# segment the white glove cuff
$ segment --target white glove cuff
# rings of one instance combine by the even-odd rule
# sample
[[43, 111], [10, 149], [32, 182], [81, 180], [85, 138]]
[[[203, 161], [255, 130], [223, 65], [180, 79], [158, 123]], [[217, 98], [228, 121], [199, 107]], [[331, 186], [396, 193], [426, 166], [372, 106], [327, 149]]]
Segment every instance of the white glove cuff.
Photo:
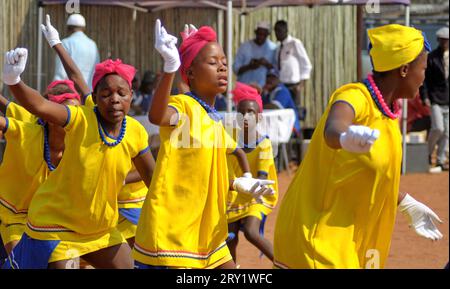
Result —
[[399, 204], [398, 207], [398, 209], [402, 212], [406, 210], [412, 206], [413, 205], [417, 203], [417, 201], [412, 197], [408, 194], [405, 195], [405, 196]]
[[19, 76], [12, 78], [10, 78], [6, 76], [4, 76], [3, 81], [6, 85], [10, 86], [18, 84], [21, 80], [20, 75]]
[[53, 47], [58, 44], [63, 43], [58, 39], [54, 39], [56, 40], [51, 40], [47, 41], [49, 42], [50, 47]]
[[243, 177], [248, 178], [252, 178], [252, 173], [250, 172], [245, 172], [243, 175]]
[[340, 134], [339, 141], [342, 148], [345, 149], [345, 145], [344, 144], [345, 138], [347, 134], [348, 133], [344, 132]]
[[180, 65], [180, 61], [178, 60], [174, 60], [176, 61], [169, 62], [165, 61], [163, 70], [164, 70], [165, 73], [172, 73], [176, 72], [179, 69]]

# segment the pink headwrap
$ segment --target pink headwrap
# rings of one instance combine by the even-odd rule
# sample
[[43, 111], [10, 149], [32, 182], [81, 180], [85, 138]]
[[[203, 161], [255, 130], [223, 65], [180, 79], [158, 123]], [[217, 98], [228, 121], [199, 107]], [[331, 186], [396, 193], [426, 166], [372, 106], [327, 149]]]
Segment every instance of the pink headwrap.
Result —
[[55, 87], [59, 85], [65, 85], [69, 87], [69, 89], [73, 91], [73, 93], [65, 93], [57, 95], [52, 94], [48, 94], [48, 99], [53, 102], [61, 104], [62, 103], [66, 100], [71, 99], [76, 99], [80, 102], [80, 96], [75, 88], [74, 82], [70, 80], [57, 80], [50, 83], [51, 84], [47, 87], [47, 91], [49, 91]]
[[96, 65], [92, 83], [93, 90], [95, 90], [98, 83], [105, 75], [112, 74], [116, 74], [123, 78], [127, 82], [131, 89], [132, 86], [132, 81], [136, 73], [136, 69], [133, 66], [125, 64], [119, 59], [116, 59], [114, 62], [112, 59], [108, 59]]
[[263, 105], [261, 96], [258, 92], [256, 88], [240, 82], [236, 82], [236, 85], [233, 91], [232, 90], [233, 96], [233, 100], [237, 106], [241, 101], [248, 100], [257, 102], [258, 105], [261, 113], [263, 110]]
[[212, 42], [216, 42], [217, 40], [216, 32], [212, 28], [208, 26], [203, 26], [196, 32], [192, 33], [187, 36], [182, 33], [183, 41], [182, 45], [179, 49], [181, 61], [181, 65], [180, 70], [181, 76], [185, 82], [189, 84], [188, 78], [186, 73], [195, 58], [200, 51], [207, 43]]

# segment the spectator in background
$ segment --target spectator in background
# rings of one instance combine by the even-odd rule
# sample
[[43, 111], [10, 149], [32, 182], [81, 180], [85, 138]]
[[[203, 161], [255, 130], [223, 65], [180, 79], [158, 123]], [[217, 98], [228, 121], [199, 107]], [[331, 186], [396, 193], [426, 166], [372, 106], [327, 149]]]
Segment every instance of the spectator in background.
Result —
[[295, 119], [292, 136], [289, 142], [289, 151], [290, 159], [297, 161], [298, 164], [300, 164], [302, 155], [301, 149], [301, 145], [303, 138], [303, 136], [300, 125], [300, 116], [298, 108], [295, 103], [288, 88], [284, 84], [280, 82], [279, 77], [279, 72], [275, 68], [268, 71], [266, 83], [263, 94], [263, 101], [265, 109], [293, 109], [295, 113]]
[[140, 96], [138, 95], [139, 83], [139, 79], [138, 72], [136, 72], [136, 74], [132, 81], [132, 94], [133, 96], [129, 112], [128, 111], [128, 115], [132, 116], [139, 115], [141, 112], [140, 108], [138, 104], [139, 102], [140, 104]]
[[233, 66], [233, 71], [237, 76], [237, 81], [249, 84], [257, 84], [260, 88], [264, 86], [266, 79], [267, 70], [272, 68], [275, 61], [275, 55], [276, 45], [268, 39], [270, 32], [270, 22], [262, 21], [257, 24], [255, 31], [255, 38], [242, 44], [239, 48]]
[[[85, 18], [80, 14], [71, 14], [67, 21], [67, 25], [70, 36], [62, 40], [62, 44], [81, 71], [86, 82], [91, 86], [95, 66], [100, 60], [100, 55], [96, 43], [84, 33], [86, 25]], [[55, 73], [54, 80], [58, 80], [69, 79], [59, 58], [57, 57], [55, 61]]]
[[277, 48], [276, 53], [276, 62], [279, 73], [279, 79], [289, 90], [297, 106], [300, 107], [300, 90], [303, 88], [305, 80], [309, 79], [312, 69], [312, 65], [301, 40], [295, 38], [288, 34], [288, 26], [286, 21], [281, 20], [276, 22], [275, 27], [275, 35], [280, 44]]
[[136, 114], [140, 115], [147, 114], [149, 110], [152, 100], [154, 91], [157, 81], [157, 76], [154, 72], [150, 71], [145, 71], [143, 78], [138, 90], [135, 95], [135, 99], [133, 102], [133, 106], [138, 113]]
[[288, 89], [284, 84], [280, 82], [279, 77], [279, 72], [275, 69], [270, 69], [267, 74], [267, 78], [262, 97], [265, 110], [266, 109], [293, 109], [296, 115], [296, 118], [294, 126], [294, 132], [296, 136], [300, 136], [300, 121], [298, 109], [294, 102]]
[[430, 108], [424, 104], [419, 95], [418, 95], [413, 99], [408, 99], [407, 128], [407, 132], [412, 132], [427, 131], [427, 135], [428, 137], [431, 126]]
[[214, 107], [217, 111], [226, 111], [227, 109], [227, 100], [225, 95], [221, 94], [220, 94], [216, 96]]
[[431, 108], [431, 129], [428, 140], [429, 150], [429, 160], [431, 166], [431, 156], [437, 144], [437, 152], [436, 167], [439, 167], [443, 170], [448, 170], [448, 166], [446, 154], [446, 149], [448, 145], [449, 137], [449, 48], [449, 27], [443, 27], [437, 31], [437, 35], [439, 46], [428, 55], [428, 62], [425, 81], [422, 91], [422, 96], [425, 104]]

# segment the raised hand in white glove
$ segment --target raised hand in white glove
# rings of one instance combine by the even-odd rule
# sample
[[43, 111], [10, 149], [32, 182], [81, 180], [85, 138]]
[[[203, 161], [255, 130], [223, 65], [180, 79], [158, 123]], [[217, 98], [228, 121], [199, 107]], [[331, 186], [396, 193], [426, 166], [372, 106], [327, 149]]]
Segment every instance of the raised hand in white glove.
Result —
[[184, 29], [184, 31], [180, 33], [182, 37], [183, 41], [189, 37], [197, 32], [198, 30], [194, 25], [190, 24], [185, 24]]
[[440, 240], [443, 236], [434, 224], [433, 220], [442, 223], [438, 216], [428, 207], [422, 203], [416, 200], [407, 193], [398, 206], [399, 210], [407, 217], [410, 227], [413, 227], [416, 233], [421, 236], [430, 239], [435, 240]]
[[271, 188], [266, 186], [276, 183], [271, 180], [265, 180], [246, 177], [236, 178], [233, 182], [233, 189], [239, 193], [249, 194], [256, 198], [263, 195], [270, 195], [275, 193]]
[[155, 48], [161, 55], [164, 60], [164, 66], [163, 70], [167, 73], [172, 73], [178, 70], [181, 64], [178, 50], [176, 46], [177, 42], [177, 38], [175, 36], [168, 34], [164, 27], [160, 25], [162, 24], [158, 18], [155, 24]]
[[50, 21], [50, 17], [47, 13], [46, 18], [46, 25], [42, 24], [41, 25], [41, 29], [51, 48], [52, 47], [61, 43], [60, 37], [58, 32], [52, 25]]
[[25, 69], [27, 60], [28, 52], [26, 48], [16, 48], [15, 50], [11, 50], [5, 53], [5, 57], [3, 69], [3, 82], [7, 85], [14, 85], [18, 84], [21, 80], [20, 76]]
[[365, 126], [355, 125], [350, 125], [346, 132], [341, 133], [340, 138], [340, 143], [343, 149], [350, 152], [357, 153], [364, 153], [369, 152], [374, 142], [379, 138], [380, 134], [379, 130], [370, 128]]

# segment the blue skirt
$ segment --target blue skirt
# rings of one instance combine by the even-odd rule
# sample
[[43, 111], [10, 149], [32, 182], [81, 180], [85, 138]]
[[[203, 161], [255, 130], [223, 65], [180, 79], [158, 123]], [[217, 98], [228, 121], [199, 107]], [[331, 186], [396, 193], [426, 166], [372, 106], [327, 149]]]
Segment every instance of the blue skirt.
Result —
[[124, 217], [129, 221], [135, 225], [137, 225], [141, 212], [141, 208], [120, 208], [119, 210], [119, 214]]
[[24, 233], [20, 241], [7, 258], [5, 262], [2, 266], [2, 269], [48, 269], [48, 261], [52, 253], [57, 246], [61, 242], [58, 240], [41, 240], [33, 239]]

